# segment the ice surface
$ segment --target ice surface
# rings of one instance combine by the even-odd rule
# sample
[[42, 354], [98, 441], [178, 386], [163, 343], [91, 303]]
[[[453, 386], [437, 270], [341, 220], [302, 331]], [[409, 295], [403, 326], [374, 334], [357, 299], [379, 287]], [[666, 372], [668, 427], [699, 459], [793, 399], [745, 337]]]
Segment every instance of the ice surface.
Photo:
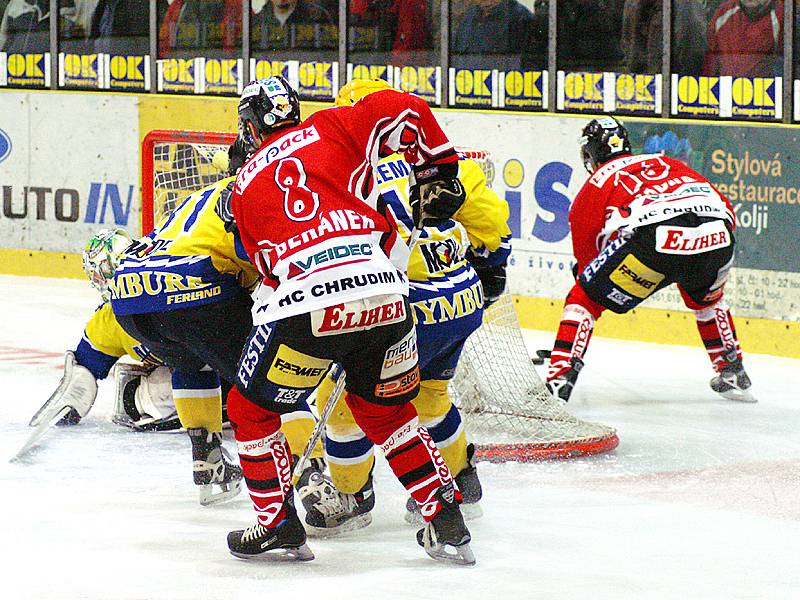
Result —
[[[189, 442], [184, 434], [136, 434], [109, 423], [113, 386], [104, 381], [93, 411], [78, 427], [50, 432], [37, 452], [22, 464], [6, 463], [30, 433], [26, 422], [58, 384], [63, 350], [74, 348], [98, 298], [85, 282], [0, 276], [0, 377], [4, 397], [0, 405], [0, 596], [15, 599], [96, 599], [361, 598], [423, 599], [632, 598], [800, 599], [800, 361], [760, 355], [744, 357], [760, 402], [752, 406], [718, 399], [706, 385], [711, 373], [703, 348], [664, 346], [595, 339], [569, 409], [579, 417], [616, 426], [621, 442], [615, 453], [587, 459], [537, 464], [480, 465], [485, 492], [483, 519], [470, 523], [478, 566], [461, 569], [432, 562], [415, 544], [413, 529], [403, 523], [404, 492], [381, 460], [376, 468], [377, 505], [371, 527], [338, 539], [309, 542], [317, 557], [312, 563], [284, 565], [242, 562], [227, 555], [225, 533], [252, 524], [254, 515], [244, 494], [228, 505], [201, 508], [191, 481]], [[530, 350], [551, 346], [551, 332], [527, 332]]]

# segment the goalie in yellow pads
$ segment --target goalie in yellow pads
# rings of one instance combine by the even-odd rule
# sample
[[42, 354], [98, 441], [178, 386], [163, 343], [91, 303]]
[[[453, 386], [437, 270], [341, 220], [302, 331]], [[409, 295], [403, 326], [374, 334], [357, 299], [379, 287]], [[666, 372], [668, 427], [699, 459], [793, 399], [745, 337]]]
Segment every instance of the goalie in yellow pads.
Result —
[[[451, 219], [424, 228], [409, 261], [410, 301], [415, 317], [421, 379], [419, 396], [413, 401], [422, 424], [426, 426], [455, 478], [464, 498], [462, 511], [467, 519], [481, 515], [478, 504], [482, 491], [473, 460], [474, 447], [467, 442], [460, 415], [448, 396], [448, 382], [453, 377], [465, 339], [481, 325], [484, 307], [498, 298], [505, 288], [505, 268], [510, 251], [507, 204], [490, 189], [480, 166], [471, 160], [459, 160], [459, 178], [466, 191], [466, 201]], [[345, 402], [339, 402], [328, 422], [325, 445], [332, 481], [344, 498], [339, 505], [331, 504], [327, 512], [308, 511], [306, 517], [309, 533], [324, 535], [365, 526], [372, 520], [368, 512], [374, 507], [372, 472], [374, 464], [373, 446], [356, 424]], [[400, 234], [408, 241], [413, 230], [412, 211], [409, 201], [408, 166], [401, 155], [393, 155], [379, 162], [376, 177], [381, 194], [398, 222]], [[340, 106], [352, 104], [368, 94], [391, 87], [384, 80], [354, 80], [343, 87], [335, 102]], [[327, 378], [316, 392], [320, 411], [332, 392], [332, 382]], [[409, 522], [421, 521], [416, 503], [409, 499], [407, 518]]]

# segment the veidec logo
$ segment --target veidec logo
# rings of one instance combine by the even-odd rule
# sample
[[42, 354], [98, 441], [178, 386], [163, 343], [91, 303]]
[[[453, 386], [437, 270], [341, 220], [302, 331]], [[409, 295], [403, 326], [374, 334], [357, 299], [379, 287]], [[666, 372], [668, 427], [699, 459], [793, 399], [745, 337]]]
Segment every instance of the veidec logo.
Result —
[[2, 217], [10, 219], [23, 219], [32, 218], [43, 221], [53, 220], [63, 222], [78, 222], [103, 224], [110, 223], [120, 226], [128, 226], [134, 190], [134, 185], [127, 186], [127, 192], [123, 195], [124, 188], [116, 183], [91, 182], [86, 197], [85, 212], [81, 214], [83, 205], [81, 191], [70, 188], [56, 188], [35, 185], [23, 186], [21, 190], [11, 185], [3, 185], [0, 180], [0, 199], [2, 206]]

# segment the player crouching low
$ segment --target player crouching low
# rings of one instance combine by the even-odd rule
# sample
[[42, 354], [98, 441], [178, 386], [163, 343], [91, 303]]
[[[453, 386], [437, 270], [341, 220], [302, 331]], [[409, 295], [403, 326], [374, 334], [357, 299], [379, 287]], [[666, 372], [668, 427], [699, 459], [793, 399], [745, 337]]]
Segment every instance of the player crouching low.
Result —
[[[454, 375], [465, 340], [481, 325], [484, 305], [493, 302], [504, 290], [506, 262], [510, 252], [507, 204], [490, 189], [480, 168], [474, 161], [463, 159], [458, 162], [458, 177], [464, 187], [466, 199], [452, 218], [426, 224], [409, 259], [409, 299], [415, 318], [421, 379], [419, 396], [412, 403], [448, 465], [463, 496], [462, 512], [467, 519], [479, 517], [482, 489], [474, 461], [474, 446], [468, 442], [460, 414], [448, 395], [448, 384]], [[339, 402], [328, 422], [325, 447], [333, 485], [342, 493], [341, 502], [328, 502], [321, 511], [307, 506], [306, 521], [310, 534], [328, 536], [369, 525], [375, 501], [373, 486], [374, 446], [360, 428], [345, 402]], [[413, 229], [408, 176], [411, 170], [399, 153], [380, 159], [378, 168], [380, 193], [394, 216], [403, 239], [408, 241]], [[345, 84], [336, 99], [337, 106], [350, 106], [368, 94], [392, 88], [384, 80], [357, 80]], [[334, 386], [327, 377], [317, 392], [317, 406], [324, 406]], [[408, 498], [406, 520], [411, 523], [423, 522], [416, 501]], [[320, 495], [325, 495], [330, 483], [317, 476], [315, 483]], [[338, 319], [344, 321], [349, 317], [340, 311]], [[315, 485], [308, 485], [306, 491], [315, 492]]]
[[657, 291], [675, 282], [686, 306], [694, 312], [701, 337], [717, 375], [710, 382], [711, 388], [726, 399], [755, 402], [749, 378], [743, 367], [741, 352], [730, 310], [724, 299], [723, 291], [734, 256], [735, 215], [728, 200], [702, 176], [678, 160], [662, 155], [632, 155], [627, 130], [612, 116], [593, 120], [584, 128], [581, 146], [583, 163], [591, 175], [574, 200], [569, 215], [574, 253], [579, 274], [566, 299], [562, 319], [551, 356], [547, 379], [548, 388], [564, 401], [568, 399], [579, 374], [596, 319], [607, 309], [620, 314], [626, 313]]
[[[101, 294], [103, 301], [86, 325], [83, 337], [75, 350], [66, 352], [64, 374], [58, 388], [31, 420], [31, 425], [36, 426], [52, 416], [62, 415], [58, 423], [62, 425], [75, 425], [88, 414], [96, 399], [98, 380], [105, 379], [116, 363], [115, 422], [139, 431], [165, 431], [185, 427], [192, 445], [192, 467], [194, 483], [198, 486], [200, 505], [212, 505], [231, 499], [241, 491], [241, 470], [230, 459], [222, 444], [222, 413], [219, 381], [213, 372], [188, 373], [177, 370], [171, 372], [164, 360], [152, 352], [147, 346], [131, 336], [120, 325], [111, 308], [109, 285], [117, 270], [120, 258], [134, 240], [122, 229], [102, 230], [90, 239], [83, 253], [83, 267], [91, 283]], [[135, 360], [138, 364], [117, 363], [125, 355]]]
[[[419, 371], [415, 337], [405, 273], [409, 254], [372, 176], [380, 158], [399, 151], [425, 176], [421, 202], [435, 205], [445, 196], [463, 203], [463, 188], [448, 175], [457, 167], [457, 156], [423, 99], [387, 89], [353, 106], [319, 111], [301, 123], [298, 95], [282, 77], [273, 77], [248, 84], [239, 104], [240, 135], [258, 150], [239, 173], [232, 199], [233, 214], [247, 253], [264, 277], [253, 308], [253, 328], [240, 362], [236, 387], [231, 391], [228, 404], [246, 482], [257, 517], [256, 525], [228, 533], [228, 547], [235, 557], [313, 559], [294, 505], [291, 483], [292, 459], [283, 435], [278, 428], [280, 416], [311, 395], [333, 362], [341, 364], [347, 373], [345, 401], [371, 442], [381, 447], [392, 470], [418, 504], [426, 523], [416, 540], [432, 558], [471, 565], [475, 560], [469, 545], [471, 538], [459, 508], [461, 495], [446, 464], [411, 403], [419, 391]], [[339, 325], [334, 315], [340, 310], [360, 317]]]

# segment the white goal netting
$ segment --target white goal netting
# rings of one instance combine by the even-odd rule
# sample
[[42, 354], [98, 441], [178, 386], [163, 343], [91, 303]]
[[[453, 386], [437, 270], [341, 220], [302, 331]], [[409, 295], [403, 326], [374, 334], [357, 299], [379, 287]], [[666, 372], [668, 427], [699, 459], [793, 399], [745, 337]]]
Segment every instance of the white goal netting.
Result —
[[[455, 377], [449, 386], [453, 400], [461, 409], [468, 435], [477, 446], [479, 458], [492, 461], [515, 460], [522, 461], [571, 457], [608, 451], [616, 447], [618, 440], [614, 428], [578, 419], [566, 411], [564, 405], [550, 395], [532, 365], [517, 318], [512, 297], [507, 293], [485, 311], [483, 325], [466, 343]], [[143, 145], [142, 163], [143, 209], [143, 234], [149, 232], [153, 225], [177, 207], [190, 194], [225, 176], [226, 161], [220, 158], [234, 138], [233, 134], [198, 132], [156, 131], [147, 136]], [[490, 185], [494, 176], [494, 166], [488, 151], [460, 148], [462, 155], [479, 163]]]

